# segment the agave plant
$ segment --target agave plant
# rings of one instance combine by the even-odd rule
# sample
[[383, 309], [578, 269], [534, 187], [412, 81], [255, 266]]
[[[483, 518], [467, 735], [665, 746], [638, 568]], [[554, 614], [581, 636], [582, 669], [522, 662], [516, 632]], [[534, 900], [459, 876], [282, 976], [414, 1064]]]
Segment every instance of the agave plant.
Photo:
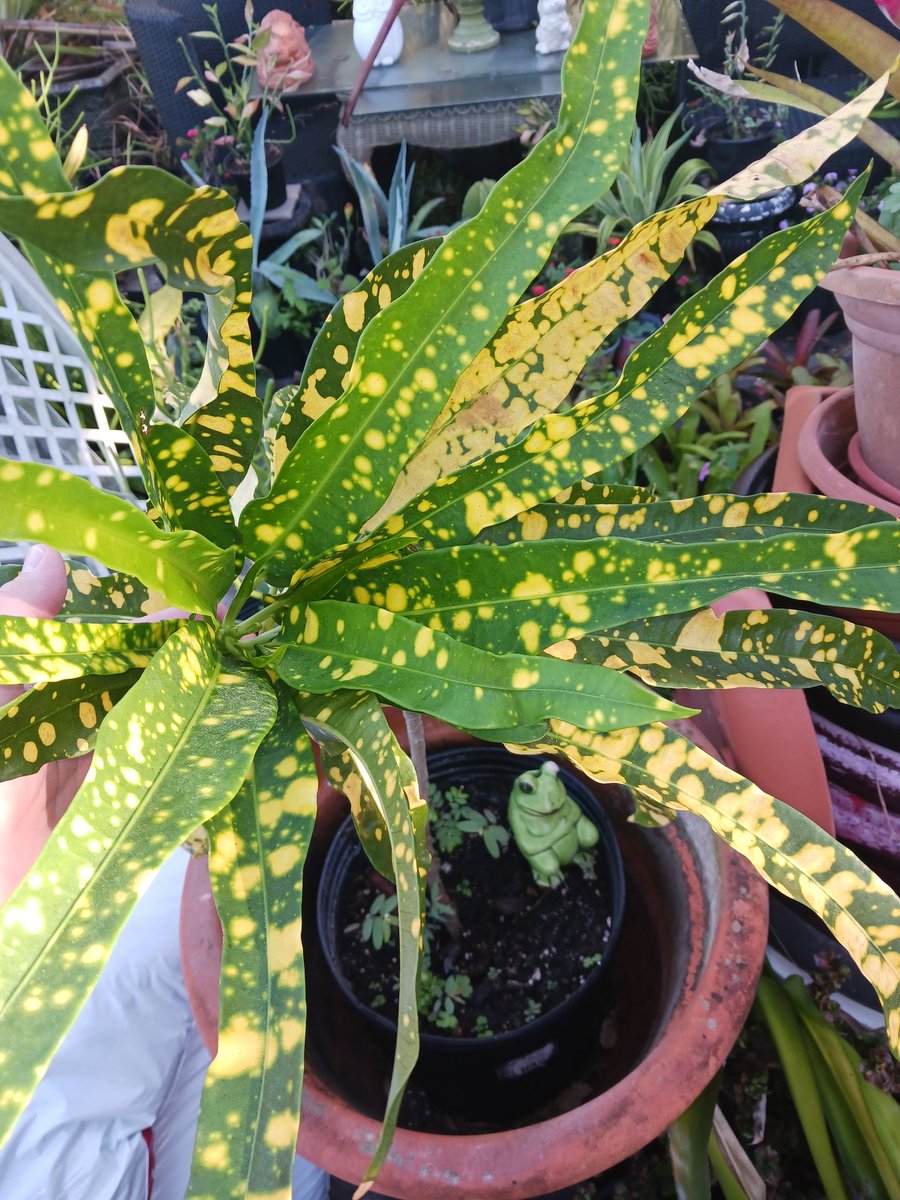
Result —
[[[301, 1088], [305, 1018], [299, 896], [318, 783], [311, 739], [320, 742], [328, 773], [346, 790], [366, 853], [398, 886], [401, 975], [398, 1047], [383, 1136], [368, 1175], [378, 1172], [417, 1051], [415, 979], [422, 923], [426, 806], [381, 708], [385, 703], [440, 717], [486, 740], [562, 754], [594, 778], [631, 784], [640, 819], [662, 821], [685, 809], [702, 815], [776, 887], [813, 907], [849, 947], [884, 999], [893, 1045], [900, 1035], [900, 902], [861, 862], [802, 817], [718, 763], [664, 724], [686, 711], [647, 686], [828, 686], [840, 699], [878, 709], [896, 701], [899, 660], [890, 642], [833, 617], [779, 610], [713, 616], [708, 602], [748, 583], [818, 604], [900, 608], [900, 525], [869, 508], [785, 495], [661, 502], [637, 490], [592, 486], [589, 477], [655, 438], [711, 379], [740, 361], [785, 319], [835, 259], [862, 183], [804, 225], [779, 232], [727, 268], [634, 351], [614, 387], [556, 413], [590, 355], [672, 272], [722, 196], [698, 196], [635, 226], [621, 242], [540, 297], [520, 301], [563, 228], [611, 185], [629, 148], [648, 5], [630, 0], [589, 0], [565, 63], [560, 125], [492, 192], [477, 215], [448, 236], [397, 250], [336, 305], [313, 347], [299, 387], [278, 399], [279, 424], [262, 429], [248, 332], [252, 243], [225, 195], [146, 168], [117, 169], [85, 191], [72, 190], [27, 94], [0, 64], [0, 226], [20, 239], [89, 352], [143, 466], [150, 506], [146, 513], [57, 469], [0, 459], [0, 538], [35, 539], [106, 564], [109, 576], [72, 568], [67, 602], [58, 620], [6, 619], [0, 637], [0, 682], [33, 685], [0, 713], [0, 778], [31, 772], [52, 759], [94, 751], [89, 776], [2, 916], [0, 1135], [9, 1131], [86, 996], [145, 881], [200, 824], [208, 834], [210, 871], [225, 935], [218, 1053], [205, 1084], [190, 1196], [288, 1195]], [[159, 261], [171, 286], [207, 294], [210, 336], [206, 368], [179, 425], [163, 420], [140, 334], [118, 297], [112, 271]], [[856, 129], [877, 88], [794, 148], [810, 168]], [[778, 159], [729, 182], [728, 194], [752, 197], [795, 169], [784, 146]], [[192, 616], [144, 623], [161, 599]]]

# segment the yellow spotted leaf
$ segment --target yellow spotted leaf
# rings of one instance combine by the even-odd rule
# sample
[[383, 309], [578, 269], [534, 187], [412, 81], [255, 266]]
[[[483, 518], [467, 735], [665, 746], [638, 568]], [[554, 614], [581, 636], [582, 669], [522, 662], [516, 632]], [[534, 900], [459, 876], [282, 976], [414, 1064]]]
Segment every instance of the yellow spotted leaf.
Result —
[[[364, 1179], [374, 1180], [390, 1149], [406, 1085], [417, 1060], [419, 1049], [417, 980], [425, 917], [425, 882], [430, 858], [427, 846], [427, 807], [420, 796], [414, 766], [398, 744], [377, 701], [371, 695], [339, 695], [323, 707], [319, 699], [302, 700], [300, 707], [308, 728], [322, 748], [324, 764], [331, 782], [347, 794], [357, 831], [373, 865], [396, 884], [399, 949], [398, 1035], [382, 1130]], [[385, 844], [376, 845], [379, 833]]]
[[257, 746], [275, 718], [275, 699], [266, 678], [222, 663], [207, 627], [192, 621], [173, 634], [132, 689], [109, 713], [101, 726], [89, 775], [22, 883], [0, 910], [0, 1066], [5, 1084], [0, 1095], [0, 1141], [4, 1138], [20, 1114], [53, 1053], [94, 986], [110, 950], [132, 908], [161, 865], [194, 830], [220, 810], [241, 787]]
[[[884, 1006], [888, 1037], [894, 1054], [900, 1056], [900, 899], [849, 850], [796, 810], [767, 794], [664, 725], [622, 731], [606, 736], [584, 732], [569, 724], [554, 723], [552, 735], [538, 747], [564, 756], [594, 780], [622, 783], [631, 788], [636, 804], [670, 817], [683, 810], [701, 816], [723, 840], [748, 859], [763, 878], [787, 896], [809, 907], [825, 922], [875, 988]], [[535, 746], [522, 747], [532, 754]]]
[[741, 362], [763, 339], [777, 329], [833, 263], [866, 181], [862, 175], [834, 208], [799, 226], [775, 233], [739, 259], [688, 300], [628, 358], [618, 383], [599, 397], [586, 399], [567, 411], [539, 417], [520, 441], [439, 482], [383, 524], [384, 537], [414, 530], [433, 544], [464, 540], [551, 499], [562, 490], [636, 452], [680, 416], [711, 380]]
[[524, 160], [496, 184], [478, 215], [451, 232], [407, 292], [370, 322], [357, 345], [353, 385], [298, 440], [282, 466], [271, 493], [247, 506], [240, 520], [249, 556], [266, 560], [266, 572], [275, 583], [287, 584], [298, 569], [352, 538], [385, 500], [403, 463], [419, 445], [444, 407], [460, 371], [489, 341], [516, 300], [545, 263], [563, 227], [611, 184], [631, 135], [634, 99], [639, 80], [640, 51], [647, 29], [648, 5], [640, 0], [599, 0], [586, 6], [563, 67], [559, 124]]
[[541, 414], [555, 410], [569, 394], [583, 366], [616, 327], [639, 312], [682, 260], [696, 234], [716, 212], [717, 198], [707, 196], [684, 203], [635, 227], [615, 248], [574, 271], [542, 295], [517, 304], [494, 337], [459, 377], [446, 406], [425, 442], [405, 466], [385, 506], [373, 521], [382, 520], [440, 478], [512, 441]]
[[41, 541], [64, 553], [95, 557], [112, 569], [123, 570], [163, 595], [170, 605], [212, 616], [218, 601], [234, 578], [234, 556], [193, 531], [168, 533], [157, 528], [150, 519], [124, 499], [96, 489], [81, 478], [48, 466], [0, 459], [0, 531], [5, 539]]
[[407, 291], [440, 245], [440, 239], [430, 239], [398, 249], [369, 272], [359, 285], [341, 298], [328, 315], [313, 344], [294, 399], [285, 411], [275, 437], [275, 462], [278, 467], [304, 430], [333, 406], [349, 386], [351, 368], [362, 333], [373, 318]]
[[891, 640], [874, 631], [831, 616], [780, 609], [729, 612], [720, 617], [708, 609], [684, 614], [667, 615], [634, 622], [601, 634], [587, 634], [575, 643], [574, 661], [593, 662], [613, 669], [626, 670], [651, 686], [670, 688], [807, 688], [824, 685], [840, 701], [877, 712], [900, 707], [900, 656]]
[[218, 1051], [205, 1080], [188, 1200], [217, 1200], [242, 1194], [289, 1200], [300, 1113], [306, 1010], [301, 923], [303, 868], [315, 818], [318, 778], [311, 745], [287, 689], [279, 686], [277, 720], [257, 750], [249, 775], [237, 795], [208, 823], [210, 877], [223, 932]]
[[537, 736], [551, 716], [574, 715], [588, 728], [608, 729], [686, 714], [686, 710], [641, 687], [622, 673], [567, 663], [541, 655], [487, 653], [387, 610], [322, 600], [306, 607], [302, 625], [296, 629], [297, 643], [280, 648], [269, 661], [279, 676], [296, 689], [318, 694], [364, 686], [392, 705], [441, 717], [461, 728], [480, 731], [491, 740], [504, 740], [512, 730], [519, 736]]
[[128, 669], [116, 675], [94, 675], [36, 684], [0, 709], [0, 782], [34, 773], [48, 762], [81, 756], [91, 750], [102, 722], [106, 715], [140, 678], [141, 669]]

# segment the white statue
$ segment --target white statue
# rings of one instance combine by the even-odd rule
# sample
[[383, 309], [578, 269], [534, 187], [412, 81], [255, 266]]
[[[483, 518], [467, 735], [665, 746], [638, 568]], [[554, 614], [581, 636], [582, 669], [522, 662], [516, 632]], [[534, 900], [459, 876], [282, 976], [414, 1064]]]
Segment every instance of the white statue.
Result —
[[566, 50], [569, 46], [572, 39], [572, 24], [566, 6], [566, 0], [538, 0], [538, 24], [536, 30], [536, 49], [538, 53], [550, 53]]
[[[353, 18], [353, 42], [358, 54], [365, 61], [391, 6], [391, 0], [353, 0], [352, 12]], [[374, 66], [386, 66], [394, 63], [401, 53], [403, 42], [403, 30], [398, 13], [374, 62]]]

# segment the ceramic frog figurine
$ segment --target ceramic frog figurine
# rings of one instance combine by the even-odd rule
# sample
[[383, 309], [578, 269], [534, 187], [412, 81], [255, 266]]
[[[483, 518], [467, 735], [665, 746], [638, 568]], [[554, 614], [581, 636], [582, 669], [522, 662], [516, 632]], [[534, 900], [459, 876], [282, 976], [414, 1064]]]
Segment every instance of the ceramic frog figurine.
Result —
[[599, 840], [598, 829], [567, 793], [559, 777], [559, 767], [554, 762], [546, 762], [538, 769], [525, 772], [515, 780], [510, 796], [508, 810], [509, 824], [516, 844], [531, 866], [537, 885], [555, 887], [562, 883], [562, 867], [586, 858], [582, 852], [595, 846]]

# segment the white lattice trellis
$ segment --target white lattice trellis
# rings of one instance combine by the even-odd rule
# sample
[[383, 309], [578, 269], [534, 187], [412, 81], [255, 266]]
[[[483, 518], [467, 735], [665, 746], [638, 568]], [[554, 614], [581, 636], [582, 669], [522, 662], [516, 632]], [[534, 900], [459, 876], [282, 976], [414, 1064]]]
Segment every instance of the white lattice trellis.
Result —
[[[133, 498], [130, 483], [140, 487], [140, 475], [127, 440], [109, 400], [103, 393], [79, 343], [66, 324], [49, 292], [24, 257], [0, 234], [0, 454], [9, 458], [50, 464], [86, 478], [99, 487]], [[0, 542], [0, 562], [18, 558], [21, 550]]]

